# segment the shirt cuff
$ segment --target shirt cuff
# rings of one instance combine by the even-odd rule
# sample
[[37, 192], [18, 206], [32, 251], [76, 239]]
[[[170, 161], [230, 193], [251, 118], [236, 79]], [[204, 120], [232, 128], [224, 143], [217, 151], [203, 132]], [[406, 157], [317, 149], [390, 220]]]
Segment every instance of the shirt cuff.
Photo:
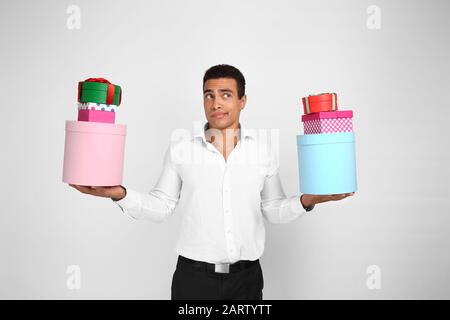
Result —
[[290, 199], [290, 206], [291, 208], [294, 213], [299, 214], [306, 212], [306, 211], [301, 202], [299, 196], [295, 196]]
[[123, 210], [127, 210], [134, 207], [139, 203], [138, 196], [138, 192], [135, 191], [131, 189], [127, 188], [125, 197], [120, 200], [116, 201], [112, 199], [111, 200], [115, 203]]

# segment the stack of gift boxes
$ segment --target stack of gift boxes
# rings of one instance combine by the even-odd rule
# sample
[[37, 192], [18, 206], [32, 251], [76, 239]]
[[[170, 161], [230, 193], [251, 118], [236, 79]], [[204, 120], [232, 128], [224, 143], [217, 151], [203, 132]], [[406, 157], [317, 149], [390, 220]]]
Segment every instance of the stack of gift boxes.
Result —
[[110, 123], [115, 123], [115, 116], [117, 109], [121, 102], [121, 87], [117, 85], [111, 84], [108, 80], [101, 78], [90, 78], [86, 80], [78, 82], [78, 121], [86, 121]]
[[352, 121], [353, 114], [351, 110], [338, 111], [337, 93], [324, 93], [315, 95], [311, 95], [302, 98], [304, 114], [302, 120], [305, 135], [297, 135], [298, 156], [300, 179], [300, 192], [314, 194], [336, 194], [356, 191], [356, 165], [354, 144], [355, 140]]
[[113, 186], [122, 184], [126, 132], [126, 125], [115, 123], [115, 115], [121, 102], [122, 92], [121, 87], [113, 84], [103, 78], [90, 78], [78, 83], [78, 121], [67, 120], [65, 142], [63, 170], [63, 182], [80, 185], [91, 186]]
[[353, 112], [350, 110], [338, 111], [337, 97], [336, 93], [323, 93], [325, 94], [312, 95], [302, 98], [304, 113], [302, 116], [302, 121], [304, 128], [304, 134], [325, 134], [341, 132], [353, 132], [352, 124]]

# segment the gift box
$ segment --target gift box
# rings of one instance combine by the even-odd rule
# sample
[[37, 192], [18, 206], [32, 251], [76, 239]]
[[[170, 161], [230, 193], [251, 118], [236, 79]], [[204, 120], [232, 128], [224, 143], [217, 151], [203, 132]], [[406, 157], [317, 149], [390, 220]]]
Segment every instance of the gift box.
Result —
[[84, 102], [82, 103], [90, 102], [103, 104], [110, 105], [114, 105], [119, 106], [121, 102], [121, 87], [117, 85], [112, 84], [107, 80], [103, 78], [89, 78], [84, 81], [80, 81], [78, 85], [78, 102]]
[[90, 110], [87, 109], [83, 110], [78, 110], [78, 121], [86, 121], [97, 122], [110, 123], [114, 123], [115, 121], [115, 112], [108, 111], [94, 110]]
[[341, 133], [297, 135], [297, 143], [300, 192], [306, 194], [326, 195], [333, 194], [338, 194], [354, 192], [357, 190], [355, 148], [355, 136], [353, 132], [339, 132]]
[[353, 132], [352, 121], [353, 113], [350, 109], [345, 111], [340, 111], [320, 112], [302, 115], [302, 120], [304, 127], [304, 133], [307, 134], [336, 133], [339, 132]]
[[82, 121], [71, 121], [67, 120], [65, 130], [66, 129], [63, 169], [63, 182], [70, 184], [89, 186], [113, 186], [122, 184], [125, 142], [126, 134], [126, 126], [118, 124]]
[[338, 110], [337, 97], [336, 93], [323, 93], [316, 95], [310, 95], [307, 97], [303, 97], [302, 99], [304, 110], [304, 115], [317, 112], [335, 111]]
[[88, 102], [86, 103], [78, 102], [78, 110], [92, 110], [107, 111], [116, 112], [117, 108], [117, 106], [113, 105], [102, 104], [98, 103]]

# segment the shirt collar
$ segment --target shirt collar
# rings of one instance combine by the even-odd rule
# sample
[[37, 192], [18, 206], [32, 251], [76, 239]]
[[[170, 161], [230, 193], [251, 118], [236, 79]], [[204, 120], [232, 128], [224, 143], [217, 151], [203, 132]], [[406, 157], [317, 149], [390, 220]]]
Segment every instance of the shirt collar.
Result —
[[[253, 130], [247, 128], [240, 123], [239, 123], [241, 134], [241, 139], [249, 137], [250, 138], [255, 138], [256, 134], [257, 133]], [[201, 129], [197, 130], [194, 134], [194, 138], [201, 138], [206, 143], [205, 132], [209, 127], [209, 124], [210, 123], [206, 122]]]

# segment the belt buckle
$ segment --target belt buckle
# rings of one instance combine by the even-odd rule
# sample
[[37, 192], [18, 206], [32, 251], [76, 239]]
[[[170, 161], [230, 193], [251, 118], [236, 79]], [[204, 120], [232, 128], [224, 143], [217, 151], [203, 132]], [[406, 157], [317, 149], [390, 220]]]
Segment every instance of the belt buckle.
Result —
[[229, 273], [230, 265], [229, 263], [225, 263], [223, 264], [215, 264], [215, 272], [218, 273]]

